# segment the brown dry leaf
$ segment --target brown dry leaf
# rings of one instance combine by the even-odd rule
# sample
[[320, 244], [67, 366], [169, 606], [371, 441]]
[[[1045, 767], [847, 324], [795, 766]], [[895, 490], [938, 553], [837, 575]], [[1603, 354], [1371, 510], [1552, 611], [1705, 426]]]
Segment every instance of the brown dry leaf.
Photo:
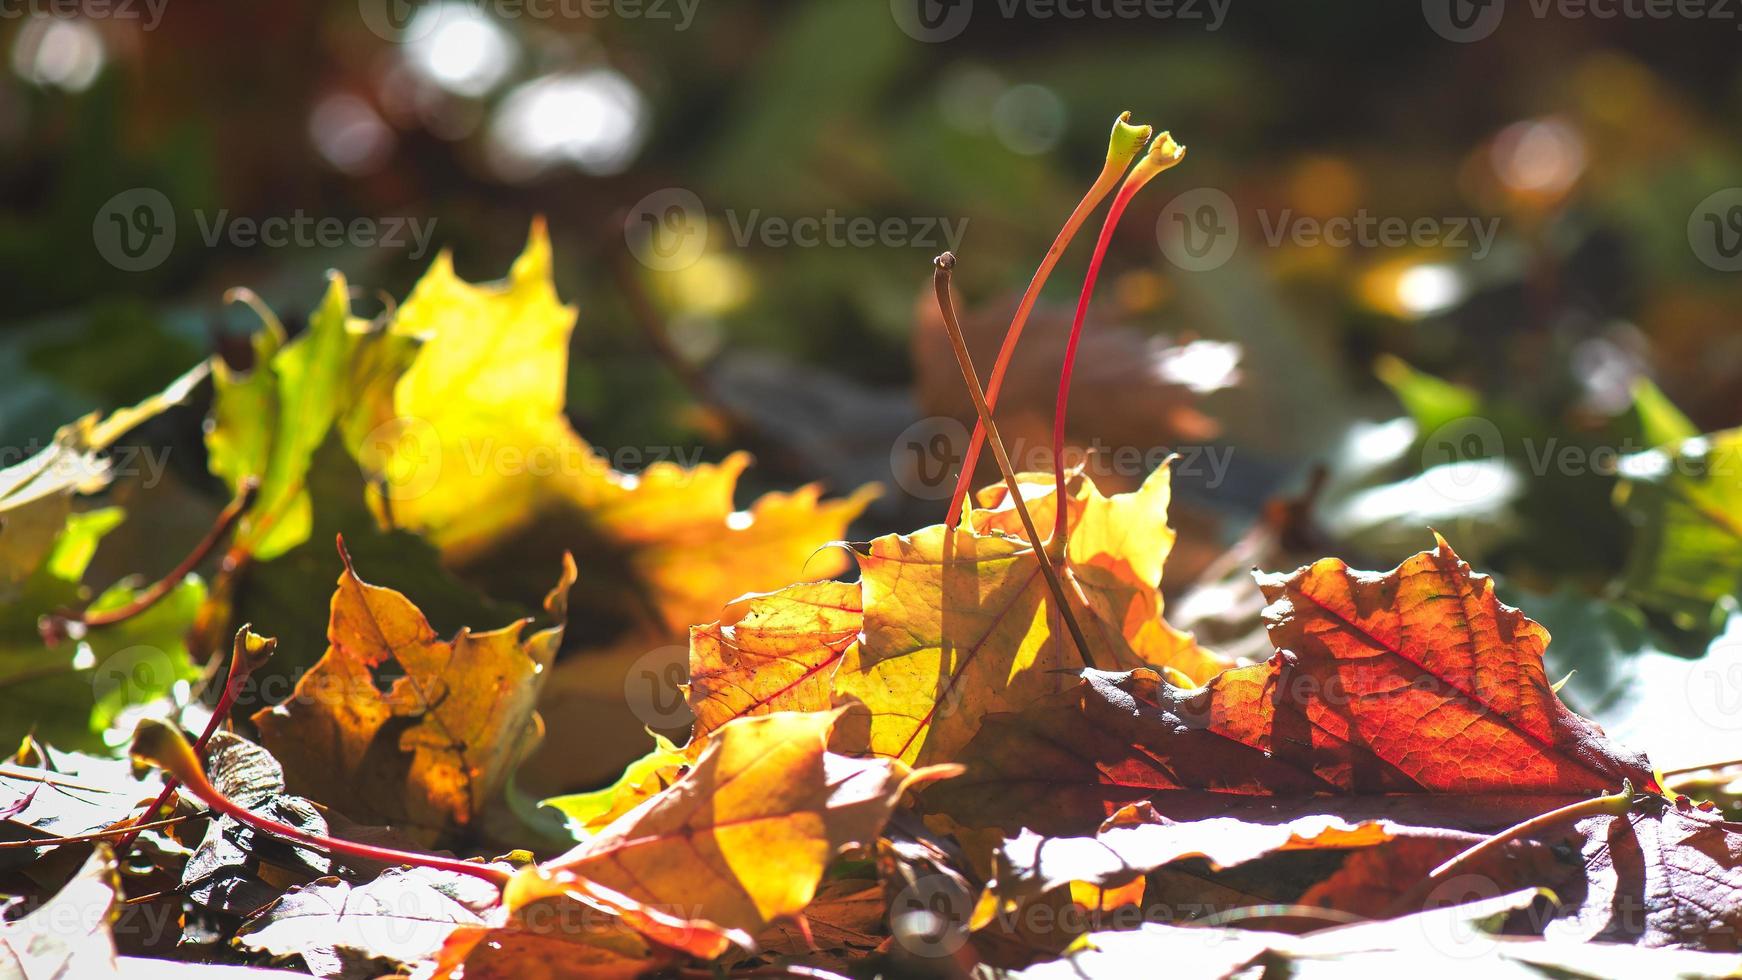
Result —
[[[951, 532], [941, 525], [874, 540], [860, 559], [865, 616], [862, 642], [844, 656], [836, 672], [835, 694], [863, 702], [870, 714], [867, 744], [873, 753], [915, 763], [952, 761], [989, 714], [1016, 711], [1040, 698], [1075, 686], [1070, 673], [1084, 663], [1059, 618], [1036, 556], [1024, 539], [1008, 533], [1017, 520], [1008, 501], [994, 490], [982, 498], [990, 506], [971, 515], [972, 526]], [[1161, 620], [1160, 571], [1174, 537], [1166, 522], [1171, 470], [1164, 464], [1137, 491], [1108, 498], [1080, 474], [1069, 487], [1076, 515], [1060, 574], [1098, 666], [1162, 666], [1190, 677], [1206, 677], [1222, 664]], [[1038, 523], [1053, 515], [1051, 481], [1029, 474], [1020, 484]]]
[[915, 782], [948, 774], [939, 770], [912, 770], [890, 759], [851, 759], [825, 750], [839, 712], [779, 713], [733, 720], [717, 730], [692, 769], [674, 784], [566, 854], [541, 867], [550, 877], [579, 876], [593, 895], [608, 889], [634, 905], [624, 911], [694, 925], [682, 948], [697, 955], [714, 956], [725, 951], [725, 938], [746, 949], [755, 949], [754, 936], [776, 920], [802, 912], [811, 903], [826, 867], [843, 848], [875, 839], [904, 790]]
[[254, 715], [266, 747], [283, 764], [291, 792], [339, 803], [354, 820], [397, 824], [425, 840], [437, 840], [473, 823], [535, 741], [539, 727], [534, 710], [540, 679], [555, 657], [566, 618], [566, 595], [576, 576], [573, 562], [565, 557], [562, 574], [544, 607], [557, 624], [522, 638], [529, 619], [483, 634], [463, 629], [451, 640], [440, 640], [423, 614], [402, 593], [364, 583], [357, 575], [340, 543], [340, 554], [345, 566], [332, 601], [326, 654], [299, 682], [287, 702]]
[[802, 914], [806, 929], [799, 928], [795, 921], [777, 921], [756, 937], [758, 949], [766, 954], [845, 972], [889, 938], [885, 927], [886, 901], [882, 884], [861, 879], [837, 879], [823, 882], [816, 896]]

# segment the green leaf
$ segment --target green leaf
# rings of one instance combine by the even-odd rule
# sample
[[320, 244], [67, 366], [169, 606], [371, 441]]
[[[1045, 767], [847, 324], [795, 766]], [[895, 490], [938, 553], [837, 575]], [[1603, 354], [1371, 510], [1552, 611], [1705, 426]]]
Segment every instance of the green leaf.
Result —
[[[70, 516], [43, 562], [13, 601], [0, 610], [0, 694], [10, 706], [0, 719], [0, 740], [11, 745], [30, 733], [64, 747], [103, 748], [103, 734], [124, 708], [166, 695], [176, 683], [196, 676], [183, 638], [205, 595], [204, 583], [192, 576], [181, 581], [168, 595], [141, 614], [48, 647], [37, 630], [40, 616], [83, 603], [81, 580], [101, 538], [121, 523], [124, 513], [115, 507]], [[138, 590], [127, 584], [110, 587], [90, 607], [94, 611], [118, 608], [133, 601]]]
[[338, 420], [348, 440], [357, 445], [372, 427], [384, 422], [393, 387], [416, 353], [417, 339], [376, 330], [350, 315], [347, 282], [335, 272], [320, 307], [311, 315], [308, 331], [287, 344], [277, 323], [269, 319], [254, 341], [256, 363], [249, 372], [236, 372], [220, 361], [214, 361], [215, 397], [206, 437], [210, 469], [236, 491], [249, 476], [259, 480], [258, 495], [237, 528], [233, 546], [260, 559], [273, 559], [307, 540], [314, 525], [307, 481], [312, 458]]
[[1422, 432], [1430, 432], [1459, 419], [1482, 414], [1484, 409], [1482, 396], [1474, 390], [1448, 382], [1414, 368], [1400, 359], [1388, 356], [1381, 359], [1376, 367], [1377, 376], [1390, 388]]
[[679, 776], [691, 762], [686, 752], [658, 733], [652, 733], [656, 747], [646, 755], [629, 764], [620, 778], [611, 785], [594, 791], [565, 795], [541, 801], [540, 806], [560, 812], [566, 820], [569, 832], [578, 841], [590, 838], [616, 818], [665, 788]]
[[1616, 492], [1617, 502], [1636, 527], [1623, 583], [1627, 597], [1649, 611], [1665, 615], [1676, 628], [1707, 637], [1714, 633], [1722, 620], [1721, 600], [1742, 595], [1742, 428], [1685, 439], [1658, 449], [1623, 457], [1619, 467], [1622, 478]]
[[1691, 438], [1699, 434], [1698, 429], [1652, 381], [1640, 377], [1633, 389], [1632, 416], [1646, 445], [1661, 446]]

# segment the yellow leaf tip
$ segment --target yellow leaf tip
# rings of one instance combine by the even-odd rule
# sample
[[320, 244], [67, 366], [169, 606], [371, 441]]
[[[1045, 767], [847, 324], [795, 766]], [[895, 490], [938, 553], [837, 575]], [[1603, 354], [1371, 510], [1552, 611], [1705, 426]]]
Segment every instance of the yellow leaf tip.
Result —
[[1183, 160], [1187, 148], [1173, 139], [1170, 132], [1164, 131], [1158, 135], [1150, 146], [1147, 157], [1167, 166], [1173, 166]]
[[176, 728], [160, 720], [147, 718], [140, 721], [135, 731], [129, 753], [135, 758], [155, 766], [187, 785], [193, 786], [205, 783], [203, 770], [189, 743]]
[[1122, 169], [1134, 159], [1149, 142], [1153, 133], [1153, 127], [1145, 124], [1139, 125], [1129, 124], [1130, 113], [1126, 111], [1121, 113], [1114, 123], [1110, 137], [1106, 159], [1108, 166]]

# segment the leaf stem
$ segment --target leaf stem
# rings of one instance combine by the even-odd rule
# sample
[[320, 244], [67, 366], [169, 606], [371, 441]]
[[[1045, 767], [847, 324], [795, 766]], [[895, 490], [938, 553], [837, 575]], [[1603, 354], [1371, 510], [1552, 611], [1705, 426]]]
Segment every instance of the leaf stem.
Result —
[[[944, 252], [934, 260], [934, 288], [942, 317], [966, 386], [980, 420], [986, 429], [992, 451], [1003, 476], [1014, 506], [1023, 524], [1036, 559], [1084, 665], [1092, 669], [1096, 666], [1087, 641], [1067, 601], [1063, 586], [1025, 503], [1017, 478], [997, 429], [966, 345], [950, 294], [952, 272], [956, 259], [952, 252]], [[1056, 505], [1062, 510], [1064, 503], [1062, 492]]]
[[1728, 760], [1681, 767], [1662, 771], [1658, 774], [1665, 779], [1671, 777], [1712, 770], [1718, 770], [1742, 766], [1742, 759], [1732, 759]]
[[1400, 913], [1418, 897], [1453, 874], [1519, 839], [1536, 835], [1548, 829], [1588, 816], [1605, 815], [1624, 816], [1633, 804], [1636, 794], [1630, 779], [1624, 779], [1622, 787], [1618, 792], [1576, 802], [1534, 816], [1484, 839], [1460, 852], [1433, 869], [1424, 879], [1401, 896], [1394, 907], [1394, 913]]
[[[1102, 171], [1067, 218], [1028, 284], [1008, 328], [990, 374], [986, 398], [989, 407], [995, 409], [1014, 351], [1040, 293], [1062, 256], [1088, 217], [1115, 187], [1130, 164], [1150, 138], [1151, 126], [1129, 126], [1129, 112], [1124, 112], [1116, 120]], [[984, 422], [977, 419], [945, 519], [946, 526], [953, 531], [961, 519], [987, 432]]]
[[45, 641], [51, 646], [67, 637], [72, 628], [94, 629], [116, 625], [144, 613], [166, 596], [213, 552], [219, 543], [234, 527], [253, 499], [258, 489], [258, 481], [251, 476], [243, 480], [235, 497], [226, 505], [200, 542], [168, 573], [124, 605], [113, 609], [80, 613], [60, 612], [44, 617], [40, 630]]
[[[234, 638], [232, 657], [224, 688], [203, 732], [194, 744], [195, 754], [202, 753], [210, 740], [228, 716], [246, 679], [270, 657], [276, 648], [276, 639], [259, 636], [250, 632], [251, 624], [244, 624]], [[180, 784], [174, 776], [168, 776], [157, 799], [134, 821], [132, 833], [117, 843], [115, 849], [117, 858], [125, 857], [139, 834], [166, 806]]]
[[1054, 539], [1063, 542], [1068, 531], [1068, 510], [1064, 505], [1065, 495], [1064, 442], [1070, 386], [1076, 355], [1089, 302], [1114, 231], [1133, 197], [1152, 179], [1184, 159], [1185, 148], [1174, 142], [1169, 133], [1163, 132], [1154, 142], [1145, 156], [1125, 179], [1113, 201], [1101, 228], [1080, 293], [1062, 364], [1055, 408], [1053, 439], [1053, 461], [1059, 505], [1056, 511]]
[[157, 719], [142, 720], [135, 732], [132, 752], [135, 757], [160, 767], [184, 784], [191, 794], [216, 811], [254, 829], [308, 848], [385, 865], [410, 865], [478, 877], [502, 888], [510, 881], [511, 873], [502, 869], [474, 862], [369, 845], [312, 833], [250, 811], [228, 798], [208, 780], [193, 750], [179, 731]]

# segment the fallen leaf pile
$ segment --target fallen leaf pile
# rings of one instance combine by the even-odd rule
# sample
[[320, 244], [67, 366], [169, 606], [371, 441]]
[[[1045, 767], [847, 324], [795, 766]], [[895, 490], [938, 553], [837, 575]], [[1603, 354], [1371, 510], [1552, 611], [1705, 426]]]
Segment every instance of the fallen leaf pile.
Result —
[[[17, 747], [0, 770], [0, 891], [17, 896], [0, 922], [0, 977], [127, 976], [153, 957], [192, 974], [445, 977], [832, 976], [1289, 976], [1318, 969], [1411, 969], [1426, 956], [1517, 976], [1724, 975], [1742, 971], [1742, 829], [1563, 703], [1545, 664], [1551, 637], [1440, 538], [1388, 572], [1357, 571], [1337, 557], [1255, 576], [1266, 636], [1260, 656], [1231, 657], [1170, 624], [1162, 582], [1174, 545], [1171, 462], [1115, 488], [1084, 473], [1011, 473], [975, 494], [960, 523], [848, 540], [875, 488], [827, 498], [817, 485], [738, 502], [747, 455], [620, 472], [566, 418], [569, 340], [578, 313], [559, 299], [542, 224], [502, 283], [469, 284], [444, 253], [402, 304], [366, 321], [339, 276], [294, 338], [263, 306], [246, 365], [216, 359], [141, 406], [69, 425], [43, 454], [0, 473], [0, 727]], [[1735, 472], [1667, 462], [1718, 457], [1736, 437], [1718, 435], [1627, 460], [1624, 507], [1645, 527], [1625, 588], [1687, 628], [1707, 620], [1738, 583]], [[84, 582], [101, 540], [151, 516], [94, 504], [111, 480], [102, 454], [146, 419], [203, 397], [209, 471], [234, 497], [209, 539], [159, 585]], [[279, 640], [270, 666], [226, 664], [224, 637], [245, 626]], [[1149, 379], [1160, 427], [1210, 429], [1173, 384]], [[1067, 529], [1057, 540], [1031, 541], [1023, 513], [1038, 527]], [[141, 763], [121, 761], [136, 722]], [[948, 365], [928, 323], [926, 359]]]

